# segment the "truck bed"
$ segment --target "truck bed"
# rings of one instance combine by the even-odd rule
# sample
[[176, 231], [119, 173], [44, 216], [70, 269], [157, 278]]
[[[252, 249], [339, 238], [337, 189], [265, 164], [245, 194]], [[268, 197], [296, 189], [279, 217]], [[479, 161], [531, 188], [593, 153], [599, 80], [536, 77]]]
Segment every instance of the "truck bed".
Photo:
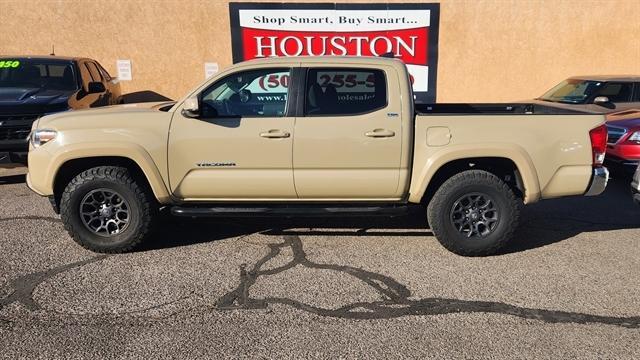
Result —
[[416, 114], [421, 115], [440, 115], [457, 114], [455, 115], [470, 114], [499, 115], [511, 115], [534, 114], [547, 115], [586, 114], [580, 111], [533, 103], [438, 103], [436, 104], [414, 104]]

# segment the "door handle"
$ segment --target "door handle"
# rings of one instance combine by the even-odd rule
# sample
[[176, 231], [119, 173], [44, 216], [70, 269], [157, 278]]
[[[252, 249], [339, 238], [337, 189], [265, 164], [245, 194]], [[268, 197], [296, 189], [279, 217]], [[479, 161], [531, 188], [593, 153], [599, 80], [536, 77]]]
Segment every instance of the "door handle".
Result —
[[369, 137], [378, 138], [387, 137], [391, 137], [395, 136], [395, 132], [394, 132], [390, 130], [382, 129], [378, 128], [380, 129], [375, 129], [371, 131], [365, 133], [365, 136]]
[[282, 131], [277, 129], [273, 129], [266, 132], [264, 132], [260, 133], [260, 136], [266, 138], [286, 138], [290, 137], [290, 133], [285, 131]]

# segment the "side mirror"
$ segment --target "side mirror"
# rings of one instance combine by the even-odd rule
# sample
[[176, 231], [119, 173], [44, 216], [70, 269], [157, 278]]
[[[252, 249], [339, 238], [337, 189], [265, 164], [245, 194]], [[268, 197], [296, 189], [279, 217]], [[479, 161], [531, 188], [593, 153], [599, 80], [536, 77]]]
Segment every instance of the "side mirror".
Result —
[[182, 114], [186, 117], [192, 118], [196, 118], [200, 116], [200, 112], [199, 103], [197, 97], [192, 97], [187, 99], [186, 99], [183, 104]]
[[593, 101], [594, 104], [602, 105], [604, 104], [608, 104], [610, 101], [608, 97], [604, 96], [597, 96]]
[[99, 82], [89, 82], [88, 85], [87, 93], [92, 94], [105, 92], [107, 90], [106, 89], [103, 83]]

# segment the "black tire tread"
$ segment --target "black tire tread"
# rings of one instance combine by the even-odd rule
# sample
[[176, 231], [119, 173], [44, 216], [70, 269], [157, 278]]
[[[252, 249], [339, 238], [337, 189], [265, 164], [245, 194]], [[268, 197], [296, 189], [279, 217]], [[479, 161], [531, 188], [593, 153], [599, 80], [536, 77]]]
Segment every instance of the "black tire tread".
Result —
[[[431, 229], [435, 236], [442, 245], [450, 251], [459, 255], [472, 257], [479, 256], [486, 256], [495, 254], [507, 244], [513, 237], [517, 229], [519, 223], [522, 204], [521, 200], [517, 198], [513, 191], [508, 185], [495, 175], [487, 171], [481, 170], [467, 170], [457, 174], [446, 180], [436, 192], [427, 207], [427, 218]], [[481, 249], [471, 250], [463, 247], [457, 242], [443, 235], [445, 231], [439, 226], [443, 225], [438, 220], [437, 216], [442, 216], [441, 212], [450, 193], [460, 186], [472, 185], [483, 184], [497, 187], [506, 196], [508, 205], [506, 211], [511, 214], [511, 220], [508, 224], [507, 229], [492, 246]]]
[[[88, 169], [75, 176], [67, 185], [62, 195], [60, 203], [60, 212], [62, 221], [65, 229], [76, 243], [89, 250], [101, 253], [122, 253], [131, 251], [140, 245], [151, 230], [155, 207], [153, 199], [143, 187], [139, 185], [131, 175], [128, 169], [124, 167], [114, 166], [100, 166]], [[119, 183], [127, 187], [134, 193], [136, 198], [143, 213], [141, 220], [141, 225], [134, 234], [131, 235], [131, 240], [126, 245], [115, 248], [106, 248], [101, 246], [97, 246], [89, 242], [85, 241], [72, 224], [71, 217], [74, 215], [68, 205], [70, 201], [71, 194], [84, 184], [98, 180], [105, 180]]]

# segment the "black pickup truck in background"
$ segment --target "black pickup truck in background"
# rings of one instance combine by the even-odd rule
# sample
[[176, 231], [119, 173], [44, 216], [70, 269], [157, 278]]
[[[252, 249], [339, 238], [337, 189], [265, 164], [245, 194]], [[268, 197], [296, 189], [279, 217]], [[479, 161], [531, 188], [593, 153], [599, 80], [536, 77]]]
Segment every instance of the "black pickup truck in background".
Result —
[[10, 163], [27, 163], [28, 139], [32, 124], [35, 120], [44, 115], [64, 111], [118, 104], [123, 101], [119, 83], [95, 60], [84, 58], [49, 56], [0, 56], [0, 165]]

